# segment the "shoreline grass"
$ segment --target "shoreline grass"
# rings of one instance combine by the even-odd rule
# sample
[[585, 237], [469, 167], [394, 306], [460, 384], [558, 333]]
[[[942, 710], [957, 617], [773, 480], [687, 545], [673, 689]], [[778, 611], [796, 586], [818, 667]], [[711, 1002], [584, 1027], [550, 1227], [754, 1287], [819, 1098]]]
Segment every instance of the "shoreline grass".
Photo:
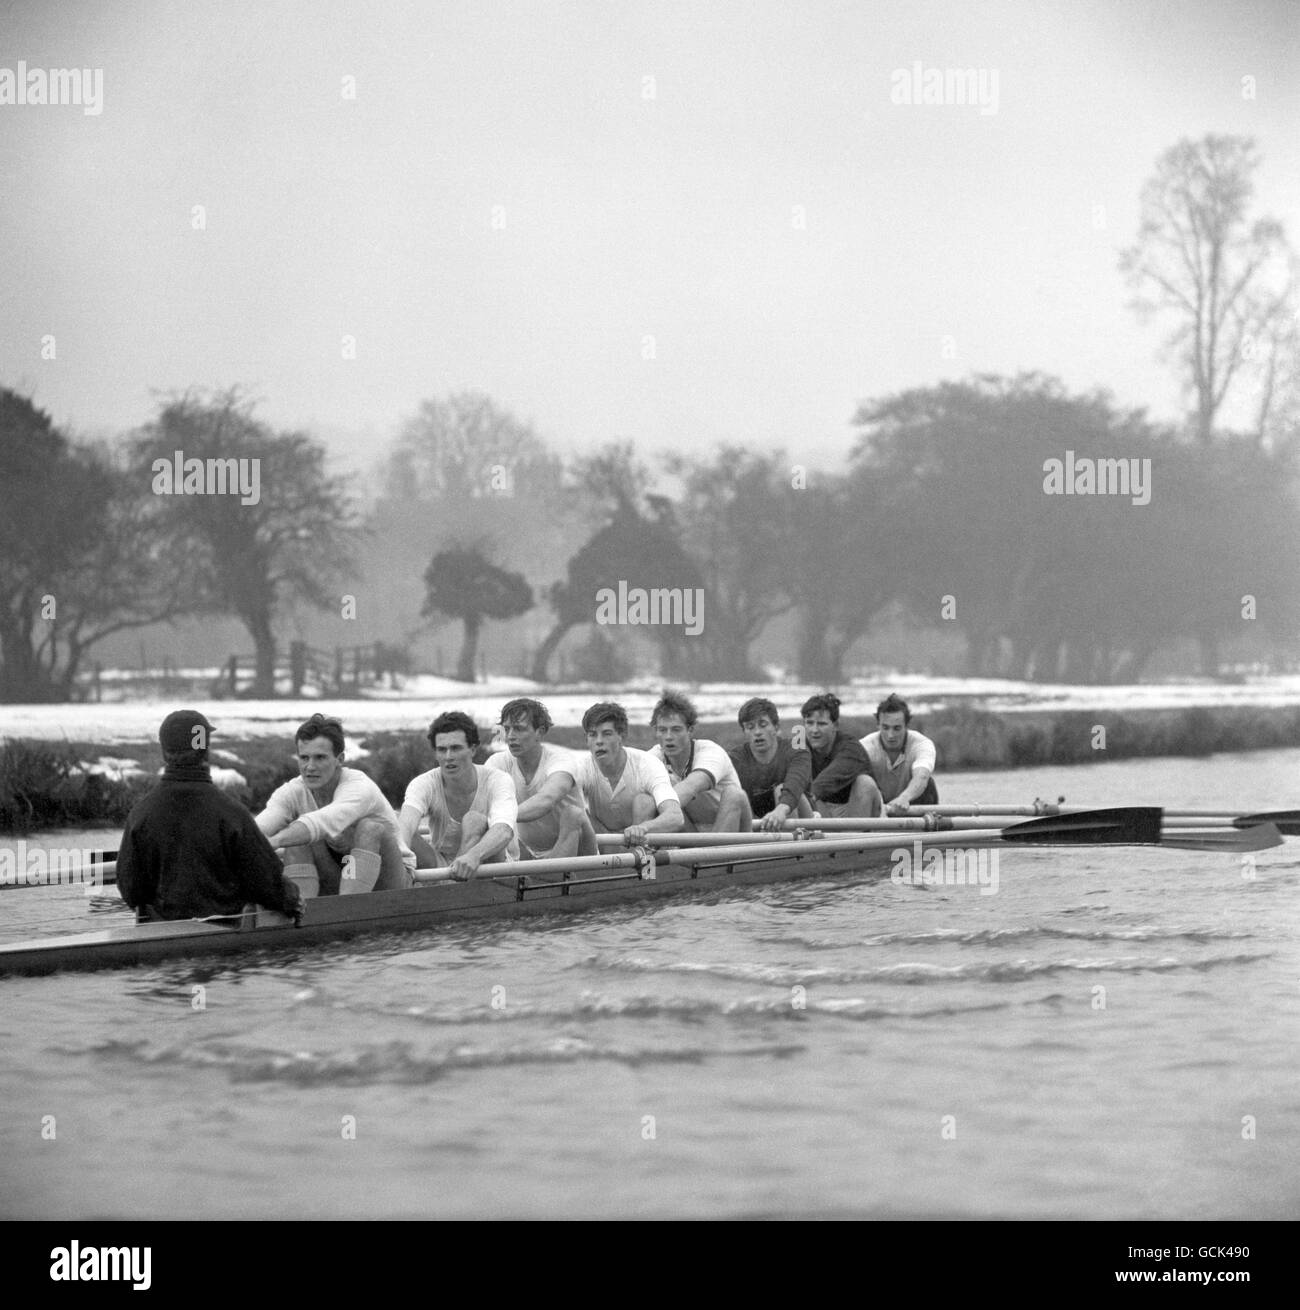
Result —
[[[937, 742], [939, 779], [970, 770], [1001, 770], [1138, 758], [1173, 757], [1203, 758], [1214, 753], [1300, 747], [1300, 708], [1226, 707], [1097, 712], [1044, 710], [1003, 715], [962, 706], [916, 717], [911, 725]], [[154, 742], [100, 744], [13, 739], [0, 743], [0, 833], [19, 835], [57, 827], [121, 825], [134, 804], [153, 787], [162, 760]], [[346, 763], [371, 774], [394, 806], [400, 806], [407, 782], [435, 765], [422, 723], [405, 732], [383, 731], [356, 734], [348, 744], [366, 751]], [[212, 764], [237, 769], [246, 782], [232, 792], [256, 813], [275, 788], [297, 773], [291, 741], [265, 738], [223, 739], [221, 751], [238, 759], [215, 758]], [[82, 766], [110, 750], [120, 758], [135, 760], [145, 776], [118, 778], [85, 772]], [[742, 740], [735, 721], [701, 720], [696, 733], [731, 748]], [[578, 727], [554, 727], [548, 738], [572, 749], [585, 750], [585, 737]], [[845, 715], [840, 727], [859, 738], [876, 727], [870, 718]], [[632, 726], [627, 744], [644, 749], [654, 744], [653, 732], [644, 724]], [[492, 740], [489, 726], [479, 725], [484, 742]]]

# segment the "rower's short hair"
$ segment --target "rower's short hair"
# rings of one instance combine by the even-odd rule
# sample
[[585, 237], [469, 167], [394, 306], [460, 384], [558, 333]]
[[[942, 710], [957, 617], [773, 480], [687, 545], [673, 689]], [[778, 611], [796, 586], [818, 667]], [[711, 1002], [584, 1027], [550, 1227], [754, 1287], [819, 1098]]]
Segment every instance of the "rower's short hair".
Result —
[[912, 716], [907, 702], [896, 694], [892, 693], [876, 706], [875, 717], [878, 723], [883, 714], [903, 712], [905, 725], [909, 723]]
[[532, 728], [538, 731], [547, 731], [554, 725], [546, 708], [540, 701], [529, 698], [517, 698], [506, 703], [502, 708], [499, 720], [500, 726], [505, 727], [520, 719], [526, 719]]
[[462, 711], [454, 710], [442, 713], [433, 720], [427, 734], [427, 739], [431, 747], [436, 747], [436, 738], [439, 734], [460, 731], [464, 733], [467, 745], [471, 748], [478, 747], [480, 739], [478, 728], [472, 717]]
[[816, 712], [825, 712], [833, 724], [839, 721], [840, 699], [832, 693], [819, 693], [807, 699], [801, 707], [801, 715], [804, 719]]
[[743, 729], [746, 724], [755, 722], [762, 717], [767, 717], [774, 726], [779, 726], [779, 716], [776, 706], [771, 700], [759, 697], [749, 699], [741, 706], [738, 715], [739, 726]]
[[656, 725], [661, 716], [678, 715], [683, 719], [687, 728], [694, 728], [698, 720], [698, 714], [692, 702], [683, 694], [666, 689], [653, 709], [650, 723], [652, 728]]
[[603, 722], [611, 722], [619, 736], [627, 736], [629, 729], [628, 717], [625, 710], [620, 704], [613, 702], [601, 702], [593, 705], [587, 710], [582, 719], [582, 726], [584, 733], [594, 732]]
[[344, 731], [341, 721], [336, 717], [328, 716], [317, 712], [299, 726], [295, 734], [295, 742], [309, 741], [319, 737], [324, 737], [329, 741], [336, 757], [344, 753], [345, 743]]
[[162, 749], [162, 756], [164, 765], [169, 767], [188, 766], [207, 764], [209, 760], [208, 746], [201, 749]]

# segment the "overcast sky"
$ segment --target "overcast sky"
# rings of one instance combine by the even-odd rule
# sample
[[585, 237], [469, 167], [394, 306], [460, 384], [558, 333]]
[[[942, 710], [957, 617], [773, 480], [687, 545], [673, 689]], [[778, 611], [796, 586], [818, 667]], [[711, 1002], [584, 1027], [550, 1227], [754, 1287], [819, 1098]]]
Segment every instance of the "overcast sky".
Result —
[[[1208, 132], [1252, 134], [1263, 152], [1256, 210], [1280, 217], [1300, 244], [1300, 3], [1188, 0], [1076, 3], [873, 0], [502, 3], [84, 3], [8, 4], [0, 18], [0, 67], [103, 68], [102, 114], [70, 106], [0, 105], [0, 246], [8, 255], [0, 330], [0, 385], [16, 386], [78, 432], [118, 431], [149, 419], [156, 389], [245, 383], [277, 426], [307, 426], [367, 462], [425, 397], [481, 389], [565, 451], [631, 438], [644, 453], [738, 440], [838, 462], [851, 445], [850, 419], [860, 400], [979, 371], [1046, 370], [1080, 391], [1099, 385], [1165, 419], [1181, 412], [1173, 370], [1159, 358], [1160, 327], [1134, 318], [1115, 255], [1135, 234], [1140, 188], [1164, 148]], [[982, 68], [995, 105], [900, 105], [891, 100], [895, 69]], [[55, 336], [57, 359], [40, 358], [45, 335]]]

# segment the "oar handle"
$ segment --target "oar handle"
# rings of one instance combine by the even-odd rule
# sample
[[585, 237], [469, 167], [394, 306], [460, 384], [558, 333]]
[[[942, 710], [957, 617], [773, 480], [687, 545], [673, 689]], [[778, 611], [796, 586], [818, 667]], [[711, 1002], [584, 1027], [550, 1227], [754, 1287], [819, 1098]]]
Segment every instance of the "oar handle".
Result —
[[[912, 815], [869, 818], [861, 817], [813, 817], [785, 820], [780, 826], [780, 831], [873, 832], [939, 832], [957, 829], [1001, 829], [1017, 821], [1015, 816], [960, 816], [960, 823], [957, 818], [935, 814]], [[762, 820], [754, 820], [754, 831], [762, 831]]]
[[[637, 867], [639, 858], [634, 850], [606, 855], [514, 861], [500, 861], [481, 864], [472, 876], [476, 878], [495, 878]], [[417, 868], [412, 876], [420, 884], [452, 881], [451, 867], [445, 866], [436, 868]]]
[[[685, 847], [745, 843], [759, 845], [777, 842], [791, 843], [795, 835], [793, 830], [789, 832], [702, 832], [650, 833], [639, 844], [658, 849], [672, 849]], [[620, 833], [597, 833], [596, 837], [598, 846], [603, 849], [626, 850], [625, 838]]]
[[910, 807], [911, 813], [924, 814], [933, 814], [951, 817], [1003, 816], [1014, 817], [1044, 817], [1055, 816], [1067, 812], [1063, 804], [1037, 801], [1032, 805], [970, 804], [915, 804]]

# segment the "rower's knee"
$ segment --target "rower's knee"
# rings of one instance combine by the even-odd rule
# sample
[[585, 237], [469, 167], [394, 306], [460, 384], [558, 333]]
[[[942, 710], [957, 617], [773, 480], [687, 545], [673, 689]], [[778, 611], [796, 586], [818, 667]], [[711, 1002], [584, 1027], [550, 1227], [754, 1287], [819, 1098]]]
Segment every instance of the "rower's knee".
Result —
[[713, 824], [713, 830], [719, 832], [740, 832], [749, 830], [752, 826], [752, 815], [749, 808], [748, 799], [743, 790], [736, 789], [722, 793]]
[[653, 797], [645, 794], [639, 794], [633, 799], [632, 808], [632, 824], [637, 825], [646, 823], [654, 819], [658, 813], [658, 807]]
[[547, 849], [550, 858], [568, 858], [581, 854], [597, 854], [598, 848], [593, 829], [585, 814], [566, 811], [557, 819], [555, 840]]
[[376, 818], [368, 817], [359, 820], [353, 826], [350, 832], [352, 850], [360, 849], [376, 853], [381, 852], [387, 840], [392, 834], [388, 826]]
[[[366, 817], [359, 820], [340, 835], [339, 844], [346, 847], [354, 859], [354, 871], [360, 869], [360, 875], [347, 880], [352, 886], [340, 886], [341, 891], [400, 889], [410, 884], [409, 872], [403, 859], [399, 837], [392, 826], [375, 817]], [[357, 856], [376, 857], [379, 871], [372, 880], [369, 873], [375, 867], [369, 857], [356, 863]]]
[[882, 813], [883, 801], [879, 788], [871, 776], [865, 774], [857, 776], [852, 785], [849, 798], [849, 807], [867, 817], [877, 817]]
[[723, 811], [723, 802], [715, 800], [706, 792], [698, 795], [687, 805], [681, 806], [685, 821], [684, 830], [723, 830], [719, 821]]
[[578, 824], [579, 833], [576, 854], [580, 856], [595, 855], [599, 853], [599, 845], [596, 839], [595, 831], [591, 820], [584, 814]]

